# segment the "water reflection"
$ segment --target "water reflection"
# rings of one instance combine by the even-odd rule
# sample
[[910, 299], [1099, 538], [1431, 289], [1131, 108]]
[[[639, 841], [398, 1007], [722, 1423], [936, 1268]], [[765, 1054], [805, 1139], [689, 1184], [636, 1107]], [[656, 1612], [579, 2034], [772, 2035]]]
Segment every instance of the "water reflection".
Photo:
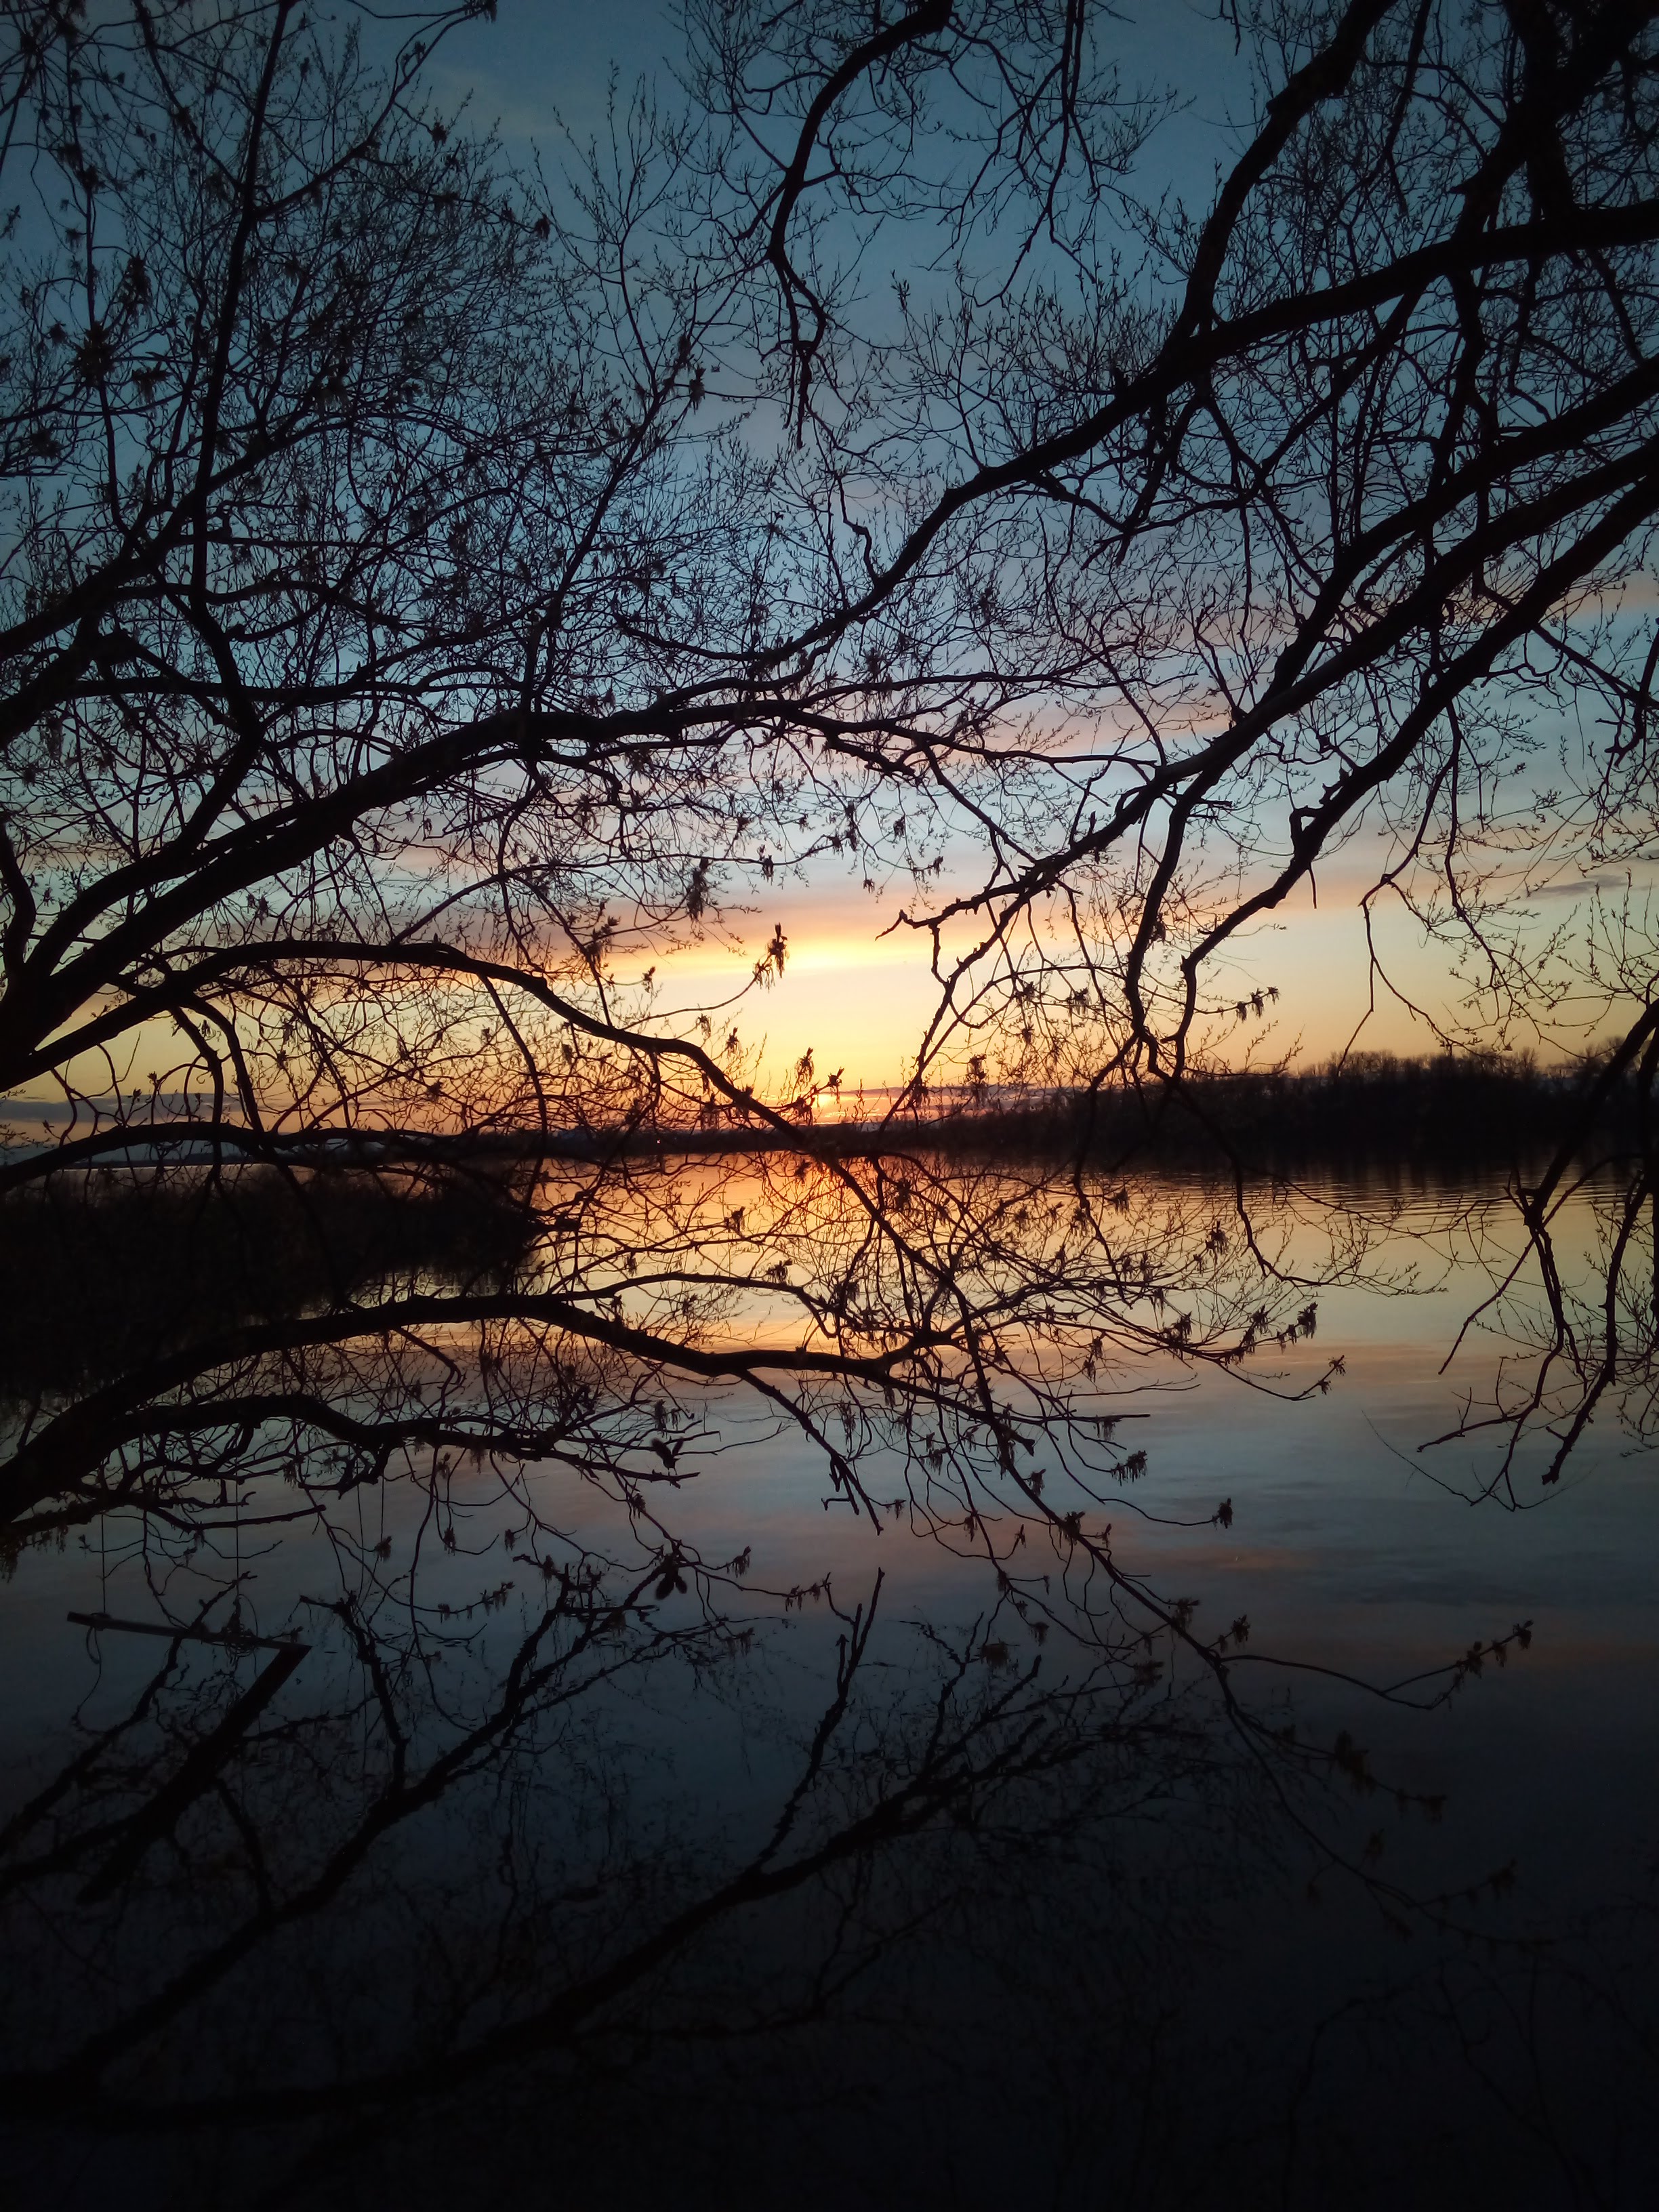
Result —
[[[554, 2185], [686, 2202], [888, 2202], [1644, 2203], [1652, 2188], [1653, 1536], [1640, 1466], [1603, 1449], [1540, 1515], [1465, 1510], [1493, 1486], [1483, 1431], [1424, 1480], [1419, 1443], [1459, 1422], [1447, 1322], [1504, 1273], [1498, 1200], [1355, 1190], [1338, 1213], [1285, 1190], [1253, 1207], [1257, 1258], [1213, 1189], [1079, 1182], [1062, 1168], [794, 1160], [570, 1170], [529, 1193], [522, 1233], [454, 1240], [440, 1206], [390, 1252], [364, 1240], [337, 1183], [315, 1205], [332, 1273], [254, 1293], [221, 1263], [212, 1299], [72, 1364], [14, 1352], [4, 1817], [4, 2106], [15, 2168], [46, 2202], [452, 2203]], [[281, 1200], [179, 1183], [220, 1255], [236, 1208]], [[1587, 1281], [1599, 1231], [1587, 1197], [1565, 1275]], [[1486, 1318], [1492, 1328], [1524, 1351], [1528, 1312], [1515, 1290]]]

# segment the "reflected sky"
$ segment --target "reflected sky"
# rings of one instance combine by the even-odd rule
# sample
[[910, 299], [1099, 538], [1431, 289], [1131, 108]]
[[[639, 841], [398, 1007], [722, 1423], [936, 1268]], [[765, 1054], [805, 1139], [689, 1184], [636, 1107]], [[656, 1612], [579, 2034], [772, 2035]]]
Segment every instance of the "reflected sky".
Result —
[[[1441, 1194], [1373, 1191], [1369, 1280], [1322, 1293], [1317, 1334], [1237, 1374], [1151, 1362], [1107, 1378], [1147, 1465], [1107, 1511], [1117, 1566], [1216, 1629], [1247, 1615], [1224, 1677], [1231, 1696], [1306, 1742], [1362, 1747], [1316, 1778], [1234, 1729], [1206, 1672], [1176, 1650], [1153, 1685], [1129, 1693], [1066, 1629], [1067, 1559], [1044, 1555], [1056, 1611], [1042, 1635], [956, 1529], [854, 1516], [801, 1441], [726, 1396], [698, 1408], [696, 1472], [659, 1503], [688, 1559], [741, 1562], [723, 1582], [647, 1583], [632, 1625], [567, 1629], [542, 1702], [471, 1752], [442, 1790], [376, 1829], [397, 1762], [433, 1774], [504, 1700], [551, 1589], [544, 1543], [485, 1468], [356, 1487], [317, 1526], [212, 1512], [195, 1544], [113, 1514], [16, 1559], [0, 1614], [6, 1819], [44, 1789], [68, 1790], [0, 1859], [10, 1976], [3, 2093], [15, 2156], [78, 2205], [121, 2180], [134, 2203], [214, 2203], [228, 2173], [258, 2202], [349, 2203], [394, 2174], [410, 2203], [453, 2201], [463, 2172], [517, 2186], [544, 2126], [561, 2130], [575, 2175], [629, 2192], [671, 2157], [684, 2202], [765, 2202], [786, 2171], [805, 2202], [890, 2203], [892, 2187], [969, 2205], [1022, 2186], [1043, 2203], [1092, 2204], [1112, 2173], [1127, 2203], [1328, 2203], [1361, 2133], [1389, 2135], [1345, 2200], [1641, 2204], [1653, 2170], [1638, 2119], [1652, 1931], [1644, 1899], [1659, 1825], [1659, 1543], [1649, 1465], [1608, 1423], [1547, 1499], [1523, 1467], [1516, 1510], [1471, 1504], [1490, 1456], [1468, 1443], [1419, 1450], [1456, 1413], [1459, 1370], [1438, 1372], [1453, 1328], [1486, 1286]], [[167, 1646], [66, 1615], [183, 1622], [234, 1576], [245, 1626], [307, 1641], [307, 1656], [112, 1899], [96, 1894], [97, 1829], [210, 1742], [268, 1659], [184, 1642], [149, 1712], [70, 1789], [60, 1780], [143, 1701]], [[135, 1995], [232, 1938], [246, 1948], [155, 2035], [115, 2045], [101, 2106], [27, 2125], [31, 2066], [131, 2014]], [[571, 1557], [624, 1554], [629, 1519], [577, 1478], [544, 1466], [528, 1486]], [[612, 1974], [603, 2002], [551, 2040], [514, 2042], [548, 1996]], [[944, 1729], [973, 1748], [912, 1827], [877, 1802], [913, 1802]], [[393, 2087], [283, 2117], [280, 2084], [314, 2095], [415, 2068], [419, 2097]], [[337, 1895], [286, 1910], [366, 1820], [371, 1833]], [[903, 1496], [904, 1472], [872, 1449], [860, 1470], [872, 1497]], [[626, 1966], [643, 1929], [688, 1929], [646, 1967]], [[1477, 1641], [1489, 1651], [1450, 1695], [1445, 1668]], [[1328, 1391], [1286, 1403], [1341, 1352], [1346, 1369]], [[1082, 2080], [1095, 2080], [1090, 2128], [1065, 2132]], [[1538, 2105], [1539, 2039], [1561, 2069]], [[27, 1870], [46, 1835], [73, 1860]], [[808, 1875], [767, 1887], [798, 1844]], [[1460, 1363], [1476, 1383], [1490, 1343]]]

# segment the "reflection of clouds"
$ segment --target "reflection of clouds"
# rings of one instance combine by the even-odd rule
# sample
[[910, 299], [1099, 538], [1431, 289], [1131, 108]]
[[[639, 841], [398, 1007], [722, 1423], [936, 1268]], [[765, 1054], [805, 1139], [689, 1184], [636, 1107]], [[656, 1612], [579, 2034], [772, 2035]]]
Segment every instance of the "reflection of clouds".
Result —
[[[665, 1425], [618, 1370], [608, 1403], [637, 1467], [672, 1436], [684, 1488], [605, 1492], [555, 1459], [529, 1463], [520, 1486], [468, 1455], [441, 1478], [423, 1462], [345, 1488], [332, 1446], [272, 1462], [267, 1487], [280, 1506], [310, 1477], [319, 1518], [264, 1526], [220, 1510], [210, 1465], [167, 1586], [175, 1620], [238, 1587], [270, 1632], [300, 1626], [312, 1650], [258, 1733], [246, 1724], [252, 1662], [192, 1641], [131, 1727], [94, 1741], [66, 1720], [122, 1721], [151, 1680], [152, 1639], [103, 1632], [94, 1650], [61, 1623], [67, 1607], [155, 1621], [159, 1547], [33, 1547], [17, 1560], [12, 1670], [38, 1699], [36, 1741], [64, 1767], [51, 1827], [0, 1860], [10, 1971], [0, 2010], [0, 2098], [56, 2094], [77, 2124], [184, 2125], [234, 2171], [307, 2151], [296, 2125], [313, 2107], [364, 2139], [381, 2202], [386, 2155], [416, 2139], [434, 2175], [478, 2183], [466, 2116], [507, 2161], [588, 2128], [607, 2173], [646, 2136], [654, 2175], [734, 2170], [687, 2128], [700, 2112], [747, 2130], [820, 2112], [866, 2165], [878, 2122], [904, 2145], [933, 2116], [957, 2143], [1002, 2084], [1013, 2202], [1079, 2110], [1100, 2154], [1088, 2201], [1109, 2201], [1111, 2161], [1149, 2105], [1146, 2051], [1170, 2049], [1164, 2140], [1185, 2143], [1223, 2107], [1258, 2127], [1260, 2095], [1298, 2083], [1297, 2117], [1351, 2118], [1322, 2064], [1316, 2097], [1274, 2040], [1328, 2011], [1333, 1978], [1371, 1971], [1363, 1944], [1305, 1908], [1305, 1876], [1334, 1881], [1307, 1824], [1385, 1886], [1464, 1894], [1443, 1954], [1432, 1917], [1417, 1923], [1427, 1973], [1461, 1959], [1472, 1882], [1517, 1856], [1596, 1882], [1652, 1790], [1651, 1619], [1607, 1613], [1615, 1556], [1650, 1562], [1654, 1526], [1640, 1483], [1597, 1486], [1552, 1515], [1547, 1544], [1525, 1523], [1401, 1498], [1396, 1461], [1356, 1439], [1354, 1396], [1413, 1419], [1444, 1304], [1389, 1300], [1396, 1336], [1332, 1393], [1291, 1410], [1224, 1375], [1157, 1408], [1136, 1489], [1108, 1492], [1119, 1565], [1148, 1587], [1190, 1592], [1212, 1635], [1249, 1616], [1226, 1684], [1269, 1732], [1245, 1741], [1200, 1680], [1182, 1691], [1097, 1663], [1118, 1610], [1039, 1526], [1002, 1573], [966, 1536], [960, 1509], [866, 1522], [826, 1511], [823, 1459], [702, 1389]], [[670, 1177], [617, 1176], [608, 1225], [614, 1247], [648, 1255], [672, 1207], [679, 1245], [747, 1267], [750, 1245], [821, 1193], [808, 1228], [838, 1274], [863, 1217], [782, 1162], [697, 1162]], [[522, 1373], [500, 1339], [475, 1373], [453, 1334], [418, 1366], [382, 1367], [385, 1413], [467, 1425], [487, 1401], [513, 1430], [563, 1375], [576, 1422], [605, 1377], [562, 1357]], [[1261, 1659], [1276, 1649], [1398, 1681], [1506, 1628], [1547, 1565], [1555, 1607], [1532, 1653], [1490, 1668], [1432, 1724], [1299, 1670], [1290, 1688]], [[218, 1761], [171, 1836], [133, 1859], [118, 1915], [95, 1886], [122, 1833], [148, 1834], [174, 1779]], [[1297, 1746], [1326, 1741], [1358, 1727], [1383, 1793], [1304, 1792]], [[1364, 2105], [1376, 2048], [1430, 2086], [1461, 2046], [1413, 2008], [1356, 2067]], [[1166, 1245], [1184, 1208], [1200, 1252], [1211, 1202], [1183, 1183], [1109, 1223]], [[1036, 1173], [1003, 1217], [1030, 1260], [1053, 1249]], [[884, 1499], [928, 1478], [873, 1430], [863, 1464]], [[376, 1373], [361, 1346], [338, 1365], [332, 1393], [365, 1416]], [[1226, 1977], [1269, 1951], [1240, 2037]], [[595, 1179], [550, 1176], [545, 1212], [565, 1220]], [[890, 2193], [930, 2202], [931, 2142]], [[1206, 1517], [1224, 1485], [1239, 1517], [1224, 1536]], [[903, 1208], [910, 1240], [927, 1228], [925, 1184]], [[1012, 1521], [977, 1492], [1000, 1550]], [[1490, 1897], [1479, 1933], [1516, 1929]], [[1212, 2200], [1174, 2181], [1152, 2202]], [[558, 2054], [573, 2075], [514, 2070]], [[1559, 1887], [1526, 1905], [1565, 1916]]]

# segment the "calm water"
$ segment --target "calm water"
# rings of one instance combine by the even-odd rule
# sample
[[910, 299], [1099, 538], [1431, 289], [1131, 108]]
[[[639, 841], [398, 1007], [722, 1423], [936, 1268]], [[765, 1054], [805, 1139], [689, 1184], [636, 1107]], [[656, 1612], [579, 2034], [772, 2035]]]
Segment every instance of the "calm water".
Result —
[[[616, 1589], [662, 1540], [570, 1468], [544, 1463], [528, 1478], [545, 1537], [485, 1467], [354, 1489], [328, 1516], [280, 1522], [281, 1484], [171, 1533], [114, 1514], [22, 1553], [0, 1599], [8, 2166], [20, 2204], [639, 2203], [1641, 2206], [1659, 2203], [1654, 1861], [1659, 1837], [1659, 1495], [1650, 1460], [1609, 1417], [1548, 1493], [1522, 1457], [1512, 1509], [1480, 1494], [1495, 1464], [1486, 1443], [1419, 1449], [1492, 1374], [1491, 1335], [1437, 1371], [1505, 1227], [1444, 1235], [1444, 1203], [1417, 1198], [1374, 1240], [1361, 1282], [1321, 1291], [1316, 1339], [1271, 1352], [1242, 1376], [1158, 1360], [1102, 1377], [1146, 1468], [1103, 1511], [1117, 1567], [1212, 1634], [1244, 1618], [1224, 1678], [1157, 1637], [1139, 1682], [1074, 1624], [1134, 1608], [1035, 1533], [1009, 1589], [958, 1527], [927, 1528], [908, 1503], [875, 1528], [830, 1494], [821, 1457], [734, 1398], [702, 1401], [659, 1523], [702, 1569]], [[225, 1628], [234, 1594], [243, 1627], [305, 1641], [305, 1656], [75, 1625], [71, 1612]], [[859, 1468], [873, 1498], [903, 1496], [906, 1473], [872, 1449]], [[1346, 1367], [1328, 1392], [1287, 1403], [1337, 1352]], [[1443, 1670], [1493, 1638], [1509, 1640], [1459, 1680]]]

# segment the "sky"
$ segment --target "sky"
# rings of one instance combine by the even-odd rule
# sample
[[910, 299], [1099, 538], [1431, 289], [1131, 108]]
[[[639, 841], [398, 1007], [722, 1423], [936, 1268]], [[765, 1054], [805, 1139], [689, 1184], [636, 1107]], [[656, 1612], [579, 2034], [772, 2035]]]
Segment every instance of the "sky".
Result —
[[[891, 1086], [909, 1073], [917, 1040], [938, 1004], [925, 935], [894, 925], [906, 890], [892, 884], [873, 899], [862, 889], [863, 860], [824, 857], [804, 881], [781, 875], [747, 896], [747, 911], [727, 910], [723, 929], [659, 966], [660, 1010], [726, 1004], [721, 1027], [735, 1024], [746, 1048], [762, 1051], [762, 1080], [779, 1084], [809, 1048], [821, 1076], [841, 1070], [846, 1088]], [[468, 105], [474, 126], [497, 126], [516, 155], [541, 148], [556, 160], [562, 125], [579, 140], [602, 128], [612, 74], [624, 94], [641, 78], [666, 80], [676, 38], [665, 0], [611, 0], [603, 9], [570, 0], [501, 0], [497, 19], [465, 25], [434, 58], [439, 96]], [[1267, 1021], [1242, 1025], [1230, 1043], [1256, 1059], [1318, 1063], [1349, 1046], [1407, 1053], [1435, 1050], [1437, 1033], [1372, 975], [1360, 899], [1374, 878], [1365, 864], [1366, 836], [1321, 868], [1316, 896], [1305, 886], [1239, 941], [1214, 978], [1217, 998], [1247, 998], [1256, 988], [1278, 993]], [[1167, 179], [1191, 201], [1203, 198], [1233, 137], [1229, 118], [1243, 112], [1246, 91], [1229, 33], [1209, 9], [1182, 0], [1112, 18], [1126, 80], [1142, 85], [1177, 79], [1191, 95], [1157, 140]], [[1461, 993], [1443, 953], [1425, 946], [1416, 924], [1395, 904], [1377, 908], [1375, 943], [1398, 990], [1434, 1018], [1455, 1024]], [[777, 927], [787, 934], [790, 951], [783, 977], [764, 991], [750, 982], [756, 960]], [[141, 1036], [133, 1064], [139, 1072], [167, 1051]]]
[[[842, 1068], [848, 1085], [898, 1082], [935, 1000], [924, 940], [904, 930], [885, 937], [903, 896], [893, 889], [874, 902], [860, 889], [861, 866], [842, 874], [823, 867], [805, 885], [778, 881], [753, 915], [731, 917], [744, 949], [730, 952], [712, 941], [672, 963], [665, 1005], [724, 997], [740, 988], [775, 923], [785, 928], [792, 950], [783, 980], [764, 994], [751, 993], [735, 1016], [746, 1044], [765, 1044], [765, 1070], [778, 1078], [810, 1047], [820, 1072]], [[602, 126], [611, 72], [624, 95], [641, 77], [666, 82], [676, 33], [665, 0], [612, 0], [602, 9], [569, 0], [502, 0], [496, 19], [468, 25], [445, 46], [436, 76], [440, 91], [469, 101], [474, 124], [497, 126], [516, 151], [556, 151], [561, 122], [579, 141]], [[1316, 900], [1304, 891], [1255, 930], [1224, 975], [1226, 991], [1276, 987], [1275, 1018], [1250, 1030], [1255, 1051], [1322, 1060], [1358, 1036], [1363, 1047], [1411, 1053], [1434, 1049], [1434, 1035], [1384, 990], [1373, 996], [1359, 898], [1370, 878], [1346, 855], [1322, 874]], [[1179, 83], [1188, 100], [1158, 135], [1158, 159], [1170, 181], [1191, 199], [1203, 198], [1231, 142], [1230, 120], [1243, 113], [1247, 92], [1231, 33], [1212, 8], [1165, 0], [1112, 19], [1124, 79], [1133, 84]], [[1425, 950], [1415, 926], [1395, 910], [1380, 914], [1376, 941], [1402, 990], [1438, 1016], [1454, 1012], [1458, 990], [1440, 957]]]
[[[729, 954], [711, 942], [662, 970], [668, 981], [663, 1004], [702, 1002], [739, 989], [775, 922], [784, 927], [791, 948], [784, 977], [768, 990], [750, 992], [732, 1014], [745, 1044], [765, 1046], [765, 1068], [777, 1078], [810, 1048], [820, 1074], [842, 1069], [848, 1085], [875, 1088], [899, 1082], [939, 995], [928, 969], [927, 941], [907, 931], [883, 936], [901, 901], [893, 892], [877, 909], [855, 886], [830, 884], [796, 890], [786, 886], [754, 916], [733, 917], [745, 949]], [[1379, 984], [1373, 1006], [1361, 895], [1365, 881], [1353, 869], [1322, 879], [1318, 905], [1305, 891], [1255, 932], [1237, 958], [1215, 972], [1218, 997], [1271, 986], [1280, 994], [1267, 1019], [1237, 1033], [1260, 1061], [1292, 1054], [1301, 1064], [1323, 1061], [1353, 1042], [1358, 1048], [1419, 1054], [1436, 1049], [1434, 1032]], [[1438, 1019], [1454, 1018], [1459, 993], [1454, 976], [1399, 909], [1383, 907], [1375, 922], [1376, 949], [1398, 988]]]

